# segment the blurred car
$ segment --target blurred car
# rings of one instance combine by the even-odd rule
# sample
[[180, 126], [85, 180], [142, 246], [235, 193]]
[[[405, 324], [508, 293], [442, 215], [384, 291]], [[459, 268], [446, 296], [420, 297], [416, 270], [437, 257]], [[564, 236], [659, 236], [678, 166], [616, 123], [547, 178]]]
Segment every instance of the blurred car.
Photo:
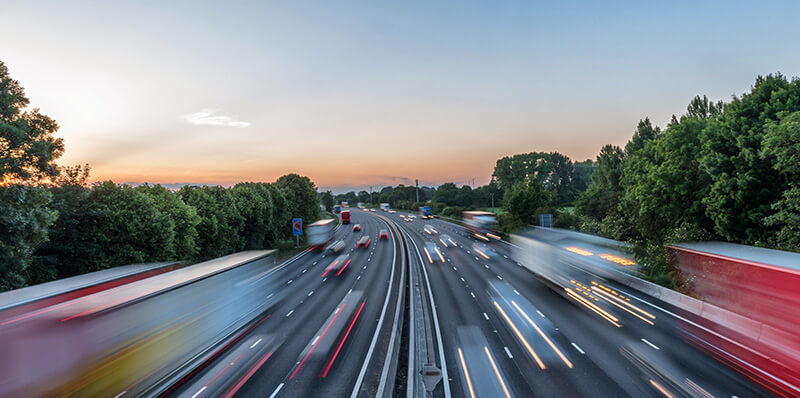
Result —
[[425, 224], [424, 229], [425, 232], [430, 235], [437, 234], [438, 234], [438, 232], [434, 227], [429, 224]]
[[369, 210], [372, 212], [375, 212], [377, 210], [373, 208]]
[[393, 214], [397, 212], [394, 210], [388, 210], [388, 213]]
[[379, 232], [379, 238], [378, 236], [379, 241], [383, 239], [389, 239], [389, 235], [387, 230], [385, 229], [381, 229]]
[[409, 217], [407, 217], [403, 219], [405, 220], [403, 221], [412, 222], [413, 220], [413, 219]]
[[472, 246], [473, 251], [486, 260], [497, 257], [497, 253], [492, 249], [485, 244], [477, 242], [475, 242]]
[[335, 275], [340, 275], [344, 271], [351, 261], [349, 254], [342, 254], [332, 261], [331, 265], [327, 269], [323, 275], [323, 277], [330, 273], [335, 273]]
[[359, 240], [356, 245], [356, 248], [360, 247], [367, 248], [371, 242], [371, 239], [367, 236], [362, 236]]
[[445, 248], [447, 248], [452, 246], [454, 247], [458, 245], [456, 243], [449, 235], [445, 234], [440, 236], [439, 240]]
[[361, 225], [359, 224], [355, 224], [352, 229], [354, 232], [357, 231], [361, 231]]
[[337, 253], [343, 250], [345, 246], [345, 245], [343, 241], [341, 240], [337, 240], [326, 247], [327, 252]]
[[416, 218], [416, 215], [410, 214], [406, 217], [411, 218]]
[[434, 242], [425, 242], [425, 246], [423, 249], [429, 262], [432, 264], [437, 260], [439, 260], [442, 262], [446, 262], [441, 252], [437, 246]]

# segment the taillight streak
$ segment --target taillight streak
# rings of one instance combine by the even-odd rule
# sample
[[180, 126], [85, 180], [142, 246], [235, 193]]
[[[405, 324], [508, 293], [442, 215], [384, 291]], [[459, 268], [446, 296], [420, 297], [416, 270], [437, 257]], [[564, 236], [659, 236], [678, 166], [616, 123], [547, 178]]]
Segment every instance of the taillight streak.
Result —
[[349, 334], [365, 305], [365, 302], [362, 303], [354, 318], [351, 322], [345, 334], [335, 352], [326, 368], [321, 377], [326, 377], [341, 349], [349, 335]]
[[293, 379], [298, 373], [301, 369], [305, 362], [316, 347], [318, 342], [322, 339], [332, 325], [343, 311], [342, 311], [347, 304], [342, 304], [342, 306], [337, 309], [336, 313], [333, 318], [328, 324], [324, 330], [312, 345], [309, 350], [301, 361], [297, 366], [290, 376], [290, 379]]
[[348, 260], [344, 265], [341, 270], [338, 271], [336, 275], [339, 276], [347, 267], [351, 261], [352, 260]]

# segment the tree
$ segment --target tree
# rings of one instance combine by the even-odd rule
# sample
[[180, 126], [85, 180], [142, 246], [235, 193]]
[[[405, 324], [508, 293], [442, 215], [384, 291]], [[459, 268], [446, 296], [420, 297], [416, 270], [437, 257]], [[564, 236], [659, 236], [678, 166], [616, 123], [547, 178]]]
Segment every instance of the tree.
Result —
[[213, 258], [229, 254], [244, 246], [244, 242], [240, 238], [240, 233], [243, 226], [243, 219], [236, 208], [235, 201], [225, 188], [217, 187], [200, 187], [184, 186], [178, 193], [181, 199], [187, 204], [195, 208], [200, 219], [200, 223], [196, 227], [198, 234], [198, 257], [202, 259]]
[[[309, 223], [315, 221], [319, 218], [319, 203], [317, 200], [315, 184], [307, 177], [296, 174], [288, 174], [279, 178], [275, 184], [281, 191], [289, 209], [289, 213], [291, 217], [298, 217], [303, 219], [304, 223]], [[287, 219], [284, 224], [289, 231], [291, 219]]]
[[591, 178], [592, 182], [586, 191], [581, 194], [577, 201], [576, 206], [579, 212], [598, 221], [604, 219], [617, 204], [620, 191], [620, 181], [622, 174], [622, 166], [624, 158], [624, 152], [618, 146], [606, 145], [600, 149]]
[[42, 188], [18, 185], [6, 187], [0, 187], [0, 202], [2, 206], [0, 213], [0, 291], [15, 289], [26, 285], [25, 277], [26, 269], [30, 264], [35, 247], [47, 240], [47, 226], [54, 222], [58, 213], [46, 207], [52, 196]]
[[632, 137], [626, 145], [624, 149], [624, 156], [629, 157], [639, 150], [643, 148], [647, 142], [657, 138], [661, 133], [660, 127], [652, 126], [651, 122], [648, 117], [643, 120], [640, 120]]
[[513, 187], [504, 200], [504, 210], [516, 221], [512, 224], [520, 226], [533, 224], [538, 222], [537, 217], [542, 213], [540, 210], [553, 204], [553, 194], [549, 191], [545, 189], [539, 180], [533, 178], [526, 181], [520, 182]]
[[772, 204], [782, 199], [782, 193], [789, 188], [789, 182], [784, 174], [776, 173], [774, 167], [775, 158], [761, 156], [767, 127], [779, 121], [779, 115], [800, 110], [800, 80], [795, 79], [790, 82], [780, 74], [757, 78], [751, 92], [733, 100], [718, 116], [708, 119], [708, 124], [701, 134], [702, 154], [701, 164], [712, 180], [709, 193], [704, 199], [708, 215], [714, 223], [714, 230], [726, 240], [747, 244], [768, 245], [773, 244], [779, 225], [764, 225], [764, 219], [773, 213]]
[[440, 185], [436, 190], [433, 197], [433, 201], [443, 203], [448, 206], [458, 206], [457, 202], [458, 188], [455, 183], [449, 182]]
[[0, 60], [0, 184], [23, 183], [36, 182], [57, 176], [59, 171], [54, 161], [63, 154], [63, 140], [53, 136], [58, 129], [58, 124], [52, 119], [40, 113], [37, 108], [30, 111], [25, 111], [29, 101], [18, 81], [12, 79], [5, 64]]
[[197, 241], [198, 237], [197, 226], [201, 220], [197, 213], [196, 209], [188, 205], [175, 193], [159, 185], [149, 185], [145, 184], [136, 188], [136, 191], [143, 193], [151, 197], [156, 208], [171, 219], [174, 225], [175, 236], [172, 243], [174, 254], [173, 258], [180, 259], [191, 259], [197, 254], [198, 250]]
[[268, 242], [269, 234], [269, 229], [273, 226], [271, 222], [272, 210], [272, 200], [271, 195], [265, 184], [257, 183], [240, 183], [233, 187], [230, 191], [233, 197], [240, 215], [243, 219], [242, 236], [245, 250], [254, 250], [267, 248], [269, 243], [274, 242]]
[[779, 228], [776, 237], [777, 247], [786, 250], [800, 251], [800, 111], [795, 112], [778, 114], [779, 122], [774, 121], [769, 123], [764, 140], [764, 147], [761, 155], [766, 159], [772, 159], [774, 169], [790, 181], [787, 190], [783, 192], [782, 197], [771, 205], [771, 209], [774, 213], [764, 219], [765, 226]]
[[331, 191], [327, 191], [320, 193], [320, 201], [321, 203], [324, 207], [326, 211], [331, 211], [334, 205], [334, 199]]
[[370, 199], [370, 195], [369, 192], [363, 190], [357, 193], [357, 201], [363, 203], [368, 203]]

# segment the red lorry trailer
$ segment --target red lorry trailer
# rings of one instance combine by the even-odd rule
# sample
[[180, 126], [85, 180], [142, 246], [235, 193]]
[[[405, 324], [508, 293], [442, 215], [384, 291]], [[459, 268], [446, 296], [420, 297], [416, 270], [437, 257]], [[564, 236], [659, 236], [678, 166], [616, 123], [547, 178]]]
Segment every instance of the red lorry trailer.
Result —
[[342, 224], [350, 224], [350, 210], [343, 209], [341, 212], [341, 216]]
[[684, 335], [694, 344], [779, 396], [792, 397], [800, 396], [800, 295], [800, 254], [719, 242], [704, 242], [669, 246], [669, 250], [686, 286], [686, 293], [702, 301], [698, 322], [688, 324], [684, 329]]

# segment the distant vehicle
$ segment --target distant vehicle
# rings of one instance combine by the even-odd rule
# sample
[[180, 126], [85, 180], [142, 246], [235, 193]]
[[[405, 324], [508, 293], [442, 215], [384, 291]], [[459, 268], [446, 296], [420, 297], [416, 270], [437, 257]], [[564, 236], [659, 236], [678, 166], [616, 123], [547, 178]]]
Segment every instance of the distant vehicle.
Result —
[[338, 240], [326, 246], [326, 250], [333, 253], [338, 253], [342, 251], [344, 249], [345, 245], [343, 241], [342, 240]]
[[419, 207], [419, 211], [421, 219], [430, 219], [434, 218], [432, 212], [432, 210], [430, 206], [421, 206], [423, 207]]
[[360, 233], [361, 229], [361, 225], [359, 224], [354, 224], [352, 229], [354, 232], [359, 231]]
[[434, 227], [429, 224], [425, 224], [423, 230], [424, 228], [424, 232], [425, 232], [429, 235], [438, 234], [438, 232]]
[[484, 259], [488, 260], [497, 256], [496, 252], [483, 243], [475, 242], [472, 246], [473, 251]]
[[342, 210], [341, 213], [341, 218], [342, 224], [350, 224], [350, 210]]
[[380, 209], [383, 211], [388, 211], [389, 209], [389, 203], [381, 203], [380, 205]]
[[488, 241], [491, 239], [499, 240], [500, 238], [496, 230], [497, 221], [494, 213], [483, 211], [466, 211], [462, 213], [462, 217], [470, 232], [473, 236], [484, 241]]
[[357, 205], [358, 208], [362, 208], [363, 210], [364, 206], [365, 206], [363, 202], [358, 202]]
[[387, 230], [385, 229], [381, 229], [379, 233], [379, 237], [378, 238], [379, 240], [386, 239], [388, 240], [389, 239], [389, 235]]
[[333, 260], [322, 276], [324, 277], [330, 273], [331, 274], [340, 275], [347, 267], [351, 261], [349, 254], [342, 254]]
[[388, 210], [388, 213], [393, 214], [397, 212], [394, 210], [390, 210], [392, 209]]
[[440, 236], [439, 240], [445, 248], [447, 248], [453, 246], [453, 247], [457, 246], [456, 242], [448, 235], [444, 234]]
[[414, 220], [410, 217], [403, 218], [403, 220], [407, 222], [411, 222]]
[[325, 220], [320, 220], [306, 226], [306, 231], [308, 239], [308, 243], [312, 246], [312, 250], [321, 250], [333, 239], [334, 233], [334, 219], [323, 219]]
[[340, 214], [342, 208], [341, 205], [337, 205], [339, 204], [335, 205], [334, 206], [333, 210], [334, 214]]
[[363, 248], [367, 248], [371, 242], [371, 239], [367, 236], [362, 236], [359, 240], [356, 245], [356, 248], [363, 247]]
[[349, 205], [347, 201], [342, 201], [341, 204], [342, 207], [345, 208], [349, 208]]
[[434, 263], [437, 259], [442, 262], [446, 262], [442, 254], [437, 246], [434, 242], [425, 242], [425, 246], [423, 249], [430, 264]]
[[375, 212], [377, 210], [373, 208], [369, 210], [372, 212]]
[[406, 217], [414, 219], [415, 217], [416, 219], [416, 215], [412, 214], [410, 214]]

